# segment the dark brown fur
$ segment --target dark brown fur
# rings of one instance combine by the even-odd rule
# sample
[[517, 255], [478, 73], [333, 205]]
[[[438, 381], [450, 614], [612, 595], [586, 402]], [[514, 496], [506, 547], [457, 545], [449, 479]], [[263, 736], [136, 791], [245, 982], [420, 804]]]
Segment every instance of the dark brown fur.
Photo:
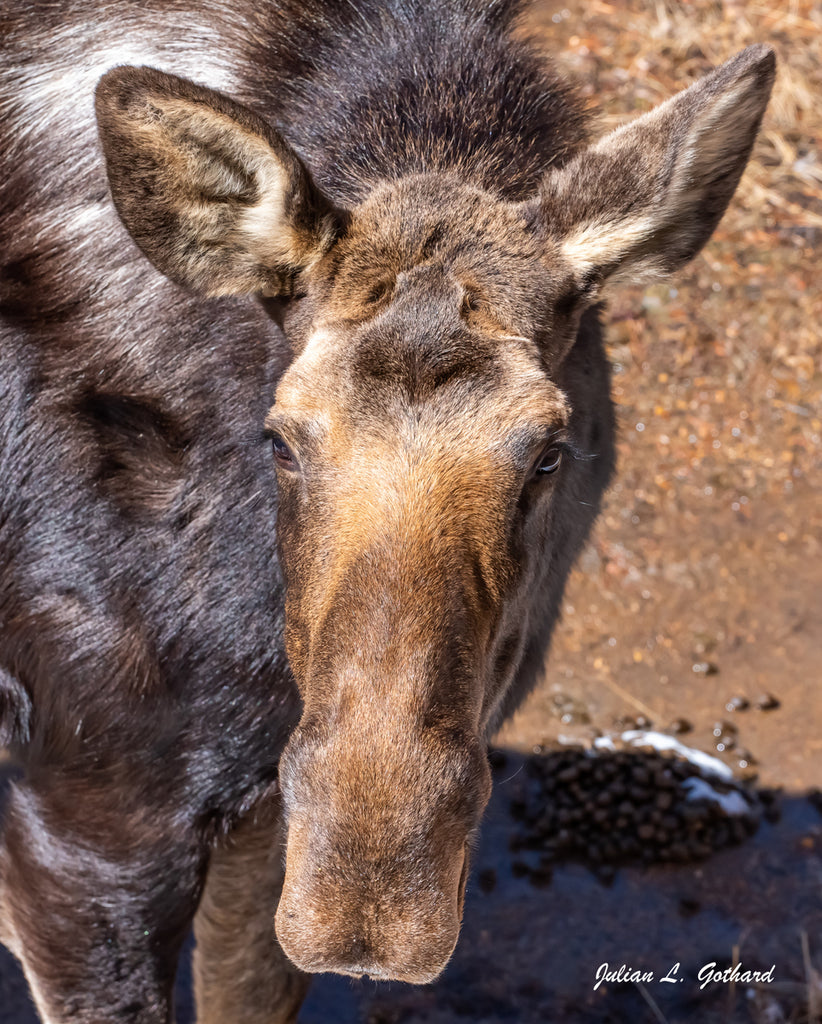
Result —
[[457, 939], [470, 846], [490, 789], [485, 742], [532, 686], [549, 644], [567, 574], [590, 529], [613, 464], [612, 410], [596, 302], [616, 280], [669, 273], [691, 257], [711, 234], [743, 170], [773, 78], [773, 54], [755, 46], [639, 121], [591, 146], [574, 96], [530, 50], [507, 35], [517, 4], [468, 0], [247, 1], [237, 7], [166, 2], [22, 4], [7, 14], [3, 74], [0, 326], [0, 735], [27, 771], [12, 795], [0, 849], [0, 935], [22, 961], [44, 1021], [165, 1022], [177, 953], [199, 903], [197, 985], [202, 1020], [293, 1021], [310, 970], [427, 982], [443, 969]]

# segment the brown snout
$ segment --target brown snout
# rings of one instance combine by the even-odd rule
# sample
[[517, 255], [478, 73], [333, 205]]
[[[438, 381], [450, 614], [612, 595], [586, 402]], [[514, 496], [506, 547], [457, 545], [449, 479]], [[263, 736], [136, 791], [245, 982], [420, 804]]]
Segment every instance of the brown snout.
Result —
[[286, 757], [280, 771], [289, 815], [285, 881], [276, 918], [277, 938], [288, 957], [305, 972], [330, 972], [417, 983], [429, 983], [441, 973], [450, 958], [458, 937], [467, 867], [467, 843], [487, 800], [491, 782], [484, 753], [459, 751], [439, 750], [433, 757], [429, 745], [402, 740], [392, 746], [340, 750], [340, 743]]
[[447, 964], [457, 940], [461, 917], [461, 880], [465, 854], [452, 858], [447, 871], [434, 871], [426, 864], [384, 873], [394, 878], [377, 878], [374, 872], [353, 867], [347, 874], [326, 868], [317, 858], [303, 857], [293, 869], [290, 864], [276, 918], [277, 937], [284, 951], [297, 966], [308, 972], [331, 972], [384, 979], [391, 979], [420, 984], [434, 980]]

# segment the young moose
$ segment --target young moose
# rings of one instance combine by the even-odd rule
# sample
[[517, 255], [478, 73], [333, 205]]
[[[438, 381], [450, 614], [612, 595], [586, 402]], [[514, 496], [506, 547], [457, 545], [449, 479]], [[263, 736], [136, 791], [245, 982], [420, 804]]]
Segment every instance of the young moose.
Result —
[[589, 142], [580, 106], [537, 56], [508, 34], [517, 6], [508, 0], [212, 0], [10, 1], [4, 14], [0, 308], [0, 738], [26, 770], [10, 794], [0, 852], [0, 937], [22, 961], [43, 1022], [167, 1022], [177, 953], [193, 919], [197, 942], [195, 973], [200, 1022], [258, 1024], [293, 1021], [312, 971], [426, 983], [441, 973], [457, 941], [471, 840], [490, 792], [486, 739], [525, 696], [544, 660], [568, 571], [589, 530], [613, 464], [612, 409], [596, 305], [618, 280], [643, 280], [678, 269], [709, 239], [744, 169], [774, 78], [773, 52], [752, 46], [678, 96], [599, 141]]

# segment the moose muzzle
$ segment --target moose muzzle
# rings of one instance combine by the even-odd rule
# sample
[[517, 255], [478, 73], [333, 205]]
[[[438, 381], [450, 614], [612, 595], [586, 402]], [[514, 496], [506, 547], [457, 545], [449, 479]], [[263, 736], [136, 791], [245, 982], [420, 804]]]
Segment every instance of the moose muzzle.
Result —
[[288, 818], [286, 876], [276, 919], [277, 936], [284, 951], [297, 966], [308, 972], [331, 972], [416, 983], [430, 982], [443, 970], [457, 942], [468, 866], [468, 843], [490, 794], [490, 774], [483, 744], [476, 739], [433, 728], [417, 732], [395, 715], [392, 728], [367, 711], [332, 731], [302, 727], [292, 738], [281, 762], [281, 780]]

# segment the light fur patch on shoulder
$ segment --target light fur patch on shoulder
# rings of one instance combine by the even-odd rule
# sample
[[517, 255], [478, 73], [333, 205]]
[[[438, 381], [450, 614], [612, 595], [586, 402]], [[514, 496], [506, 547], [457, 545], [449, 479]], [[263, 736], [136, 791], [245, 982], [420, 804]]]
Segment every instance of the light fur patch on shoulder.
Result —
[[[101, 75], [119, 65], [148, 66], [208, 83], [210, 87], [229, 93], [237, 88], [237, 80], [224, 41], [217, 31], [204, 24], [204, 19], [182, 12], [166, 12], [157, 12], [151, 38], [136, 38], [127, 23], [119, 25], [113, 20], [103, 21], [96, 27], [68, 25], [50, 38], [49, 48], [42, 64], [28, 65], [15, 81], [16, 88], [0, 101], [0, 110], [6, 116], [16, 117], [21, 135], [57, 132], [68, 139], [67, 126], [94, 128], [94, 91]], [[82, 45], [82, 59], [61, 61], [54, 55], [76, 53]], [[188, 43], [184, 49], [178, 45], [183, 38]], [[112, 45], [111, 39], [119, 36], [121, 41]]]

